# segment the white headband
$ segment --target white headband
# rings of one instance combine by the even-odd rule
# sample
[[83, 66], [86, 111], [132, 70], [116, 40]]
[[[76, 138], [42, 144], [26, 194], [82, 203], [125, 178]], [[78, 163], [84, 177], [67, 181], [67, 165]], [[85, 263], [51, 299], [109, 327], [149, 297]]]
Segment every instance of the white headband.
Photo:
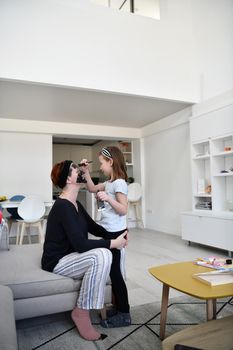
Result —
[[108, 149], [104, 148], [101, 150], [101, 154], [107, 158], [110, 159], [112, 159], [112, 156]]

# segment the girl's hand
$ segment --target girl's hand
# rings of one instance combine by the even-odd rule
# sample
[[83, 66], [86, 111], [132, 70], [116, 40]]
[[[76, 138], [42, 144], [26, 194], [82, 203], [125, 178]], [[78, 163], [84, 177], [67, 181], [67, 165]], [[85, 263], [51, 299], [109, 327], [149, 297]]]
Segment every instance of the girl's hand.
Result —
[[89, 164], [87, 159], [82, 159], [79, 164], [82, 165], [81, 168], [84, 173], [90, 172], [89, 171]]
[[117, 239], [111, 240], [110, 249], [117, 248], [122, 248], [126, 247], [127, 243], [128, 245], [127, 231], [125, 231], [125, 232], [116, 238]]
[[108, 202], [109, 200], [109, 195], [106, 195], [108, 194], [104, 191], [98, 191], [96, 194], [96, 196], [99, 200]]

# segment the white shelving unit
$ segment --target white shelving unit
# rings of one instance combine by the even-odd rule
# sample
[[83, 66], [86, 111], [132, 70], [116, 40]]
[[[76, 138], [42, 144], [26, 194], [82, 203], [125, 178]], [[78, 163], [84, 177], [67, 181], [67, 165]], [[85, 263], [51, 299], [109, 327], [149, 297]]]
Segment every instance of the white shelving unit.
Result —
[[125, 160], [127, 166], [133, 166], [133, 156], [132, 143], [129, 141], [121, 141], [120, 143], [119, 141], [119, 146], [124, 156]]
[[218, 211], [228, 211], [230, 207], [228, 203], [233, 202], [233, 134], [221, 137], [212, 138], [211, 143], [212, 163], [212, 171], [213, 177], [212, 181], [213, 185], [213, 210]]
[[[197, 114], [190, 119], [191, 149], [192, 191], [192, 211], [182, 213], [182, 238], [190, 242], [194, 242], [226, 250], [231, 257], [233, 250], [233, 107], [232, 103], [228, 106], [221, 106], [221, 108], [212, 110], [208, 105], [209, 111], [205, 108], [205, 113], [200, 109]], [[198, 135], [207, 137], [204, 139], [198, 139]], [[229, 110], [231, 110], [231, 118], [230, 115]], [[225, 131], [227, 126], [228, 132]], [[223, 134], [219, 134], [222, 130]]]
[[[227, 250], [230, 256], [233, 249], [233, 134], [212, 138], [197, 142], [191, 143], [192, 165], [192, 212], [186, 212], [182, 214], [182, 238], [191, 242], [195, 242], [204, 244]], [[232, 211], [230, 210], [232, 202]]]
[[202, 206], [203, 210], [212, 210], [212, 194], [207, 191], [208, 186], [211, 186], [210, 162], [210, 140], [205, 140], [200, 142], [196, 142], [191, 145], [192, 159], [193, 177], [192, 182], [193, 186], [192, 190], [193, 196], [193, 210], [197, 209]]
[[233, 135], [223, 137], [213, 138], [196, 143], [191, 144], [192, 154], [193, 194], [193, 210], [199, 209], [217, 211], [228, 211], [229, 207], [228, 203], [233, 201]]

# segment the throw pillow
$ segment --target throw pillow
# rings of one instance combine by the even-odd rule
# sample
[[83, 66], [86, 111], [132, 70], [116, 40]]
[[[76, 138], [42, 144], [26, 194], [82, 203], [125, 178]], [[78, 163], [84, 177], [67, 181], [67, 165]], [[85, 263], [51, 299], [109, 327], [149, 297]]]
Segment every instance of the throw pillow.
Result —
[[7, 222], [3, 219], [0, 225], [0, 250], [9, 250], [9, 230]]

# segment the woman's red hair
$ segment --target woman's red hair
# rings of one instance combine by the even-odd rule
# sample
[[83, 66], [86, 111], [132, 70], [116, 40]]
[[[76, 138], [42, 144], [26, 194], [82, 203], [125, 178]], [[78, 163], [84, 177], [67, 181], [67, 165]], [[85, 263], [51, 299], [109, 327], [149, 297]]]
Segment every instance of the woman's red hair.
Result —
[[52, 181], [55, 186], [59, 186], [58, 184], [60, 177], [60, 175], [64, 165], [64, 161], [61, 162], [54, 165], [51, 172], [51, 176], [50, 176]]

